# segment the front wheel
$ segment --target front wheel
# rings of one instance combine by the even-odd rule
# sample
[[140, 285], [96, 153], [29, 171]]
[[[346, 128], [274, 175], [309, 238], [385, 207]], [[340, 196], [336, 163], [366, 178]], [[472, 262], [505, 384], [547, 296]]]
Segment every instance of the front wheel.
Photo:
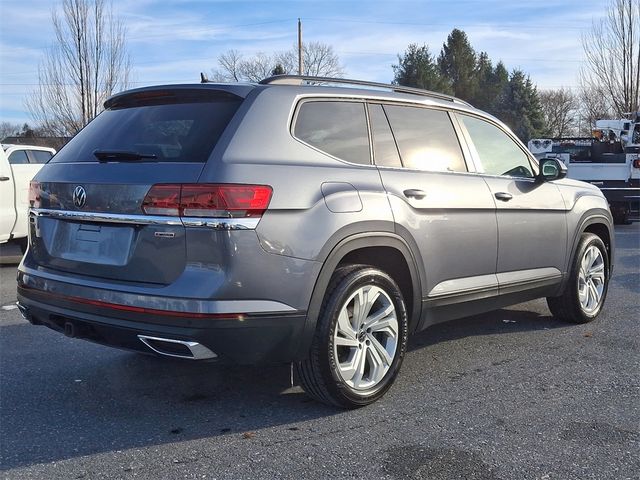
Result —
[[583, 233], [579, 243], [565, 290], [561, 296], [547, 298], [547, 303], [552, 314], [559, 319], [576, 323], [586, 323], [595, 319], [601, 310], [607, 294], [609, 279], [609, 260], [606, 248], [600, 237], [590, 233]]
[[402, 293], [393, 279], [384, 272], [372, 267], [360, 265], [352, 265], [338, 269], [333, 275], [323, 301], [313, 342], [308, 358], [296, 364], [296, 373], [303, 387], [308, 394], [321, 402], [342, 407], [351, 408], [367, 405], [374, 402], [384, 395], [396, 378], [406, 351], [408, 332], [408, 320]]

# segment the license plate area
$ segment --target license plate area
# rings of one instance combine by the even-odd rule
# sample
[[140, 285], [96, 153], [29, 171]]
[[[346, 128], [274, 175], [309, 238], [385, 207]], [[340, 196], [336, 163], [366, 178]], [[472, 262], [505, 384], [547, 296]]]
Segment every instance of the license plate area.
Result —
[[130, 259], [131, 249], [134, 244], [135, 228], [131, 226], [113, 226], [80, 222], [74, 222], [49, 219], [40, 219], [40, 230], [48, 251], [51, 256], [71, 261], [104, 265], [125, 266]]

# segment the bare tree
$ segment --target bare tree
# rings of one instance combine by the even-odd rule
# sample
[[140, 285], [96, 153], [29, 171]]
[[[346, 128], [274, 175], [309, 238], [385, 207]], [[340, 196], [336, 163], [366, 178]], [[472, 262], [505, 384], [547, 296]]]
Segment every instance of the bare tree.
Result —
[[551, 137], [561, 137], [574, 133], [577, 127], [577, 109], [578, 103], [575, 95], [569, 88], [561, 88], [556, 90], [546, 90], [539, 92], [540, 105], [542, 110], [547, 128]]
[[[270, 55], [260, 52], [248, 58], [243, 57], [237, 50], [230, 50], [222, 54], [218, 59], [219, 68], [211, 71], [210, 79], [214, 81], [246, 81], [255, 82], [272, 75], [274, 71], [286, 73], [296, 73], [298, 68], [297, 47]], [[304, 69], [305, 74], [316, 76], [342, 77], [344, 72], [337, 55], [332, 46], [319, 42], [311, 42], [303, 45]]]
[[22, 127], [20, 124], [16, 124], [6, 121], [2, 121], [0, 124], [0, 140], [4, 139], [11, 136], [16, 136], [20, 134]]
[[[332, 46], [321, 42], [310, 42], [303, 44], [303, 67], [305, 75], [315, 76], [334, 77], [340, 78], [345, 74], [340, 62], [339, 58]], [[298, 51], [296, 45], [289, 50], [276, 55], [277, 63], [281, 64], [287, 73], [297, 73], [298, 65]]]
[[242, 62], [243, 64], [242, 56], [238, 50], [230, 50], [220, 55], [218, 62], [221, 68], [219, 77], [222, 79], [228, 78], [229, 81], [240, 81], [242, 74]]
[[270, 56], [262, 52], [258, 52], [257, 54], [250, 58], [241, 62], [240, 69], [243, 80], [251, 82], [258, 82], [263, 79], [270, 76], [277, 62]]
[[602, 119], [611, 118], [617, 115], [610, 102], [607, 101], [607, 95], [601, 88], [593, 87], [587, 87], [583, 86], [580, 91], [578, 98], [580, 106], [579, 111], [579, 124], [578, 129], [580, 134], [586, 136], [590, 136], [595, 125], [595, 120]]
[[593, 24], [591, 32], [583, 36], [582, 41], [585, 54], [585, 64], [580, 73], [580, 82], [584, 95], [603, 97], [597, 101], [602, 102], [618, 116], [638, 111], [640, 96], [640, 0], [610, 0], [605, 18]]
[[111, 5], [106, 5], [105, 0], [63, 0], [61, 14], [55, 10], [51, 13], [56, 41], [39, 67], [39, 85], [26, 102], [32, 116], [50, 135], [74, 135], [102, 110], [104, 101], [112, 94], [127, 87], [129, 83], [130, 60], [125, 43], [126, 32], [122, 22], [114, 16]]

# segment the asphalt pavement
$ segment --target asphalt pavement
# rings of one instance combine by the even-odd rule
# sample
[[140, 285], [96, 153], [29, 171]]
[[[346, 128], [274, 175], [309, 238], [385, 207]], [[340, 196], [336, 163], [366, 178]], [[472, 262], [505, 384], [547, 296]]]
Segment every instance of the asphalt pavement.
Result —
[[543, 299], [433, 327], [413, 338], [399, 378], [388, 394], [378, 403], [355, 411], [343, 411], [315, 403], [298, 387], [290, 387], [290, 367], [233, 367], [168, 360], [126, 352], [67, 338], [44, 327], [30, 326], [14, 308], [16, 262], [20, 253], [3, 246], [0, 279], [0, 476], [12, 479], [202, 479], [310, 478], [467, 479], [599, 479], [640, 479], [640, 223], [616, 227], [617, 263], [604, 312], [594, 323], [576, 326], [553, 320]]

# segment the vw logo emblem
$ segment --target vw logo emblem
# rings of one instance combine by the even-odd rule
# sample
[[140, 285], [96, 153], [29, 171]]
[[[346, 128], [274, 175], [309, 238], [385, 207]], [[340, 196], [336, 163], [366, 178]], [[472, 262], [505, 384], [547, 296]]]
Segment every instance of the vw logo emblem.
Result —
[[73, 192], [73, 201], [74, 205], [78, 208], [82, 208], [85, 206], [86, 200], [86, 192], [84, 188], [82, 186], [78, 185], [79, 186], [76, 186]]

